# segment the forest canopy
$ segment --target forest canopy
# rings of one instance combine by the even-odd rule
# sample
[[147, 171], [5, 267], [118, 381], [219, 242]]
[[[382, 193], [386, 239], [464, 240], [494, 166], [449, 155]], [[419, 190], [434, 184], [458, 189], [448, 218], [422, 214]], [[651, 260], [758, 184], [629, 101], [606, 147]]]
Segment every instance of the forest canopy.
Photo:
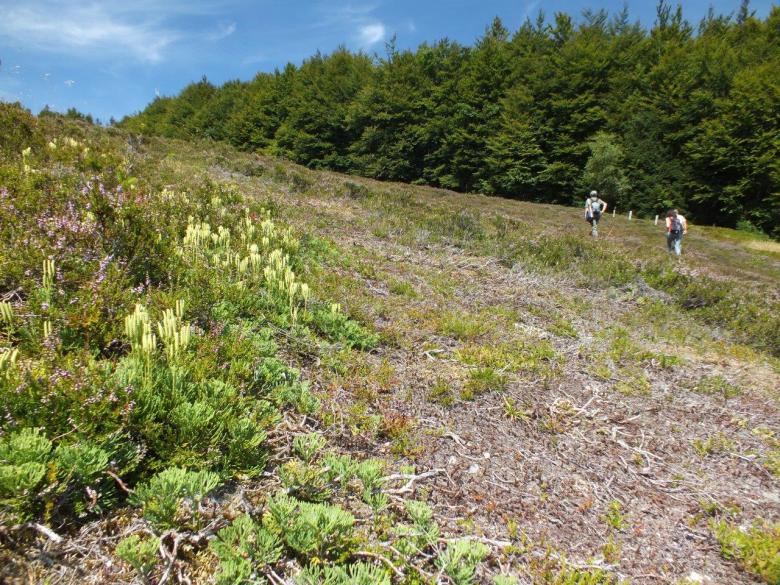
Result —
[[472, 47], [445, 39], [410, 50], [399, 50], [392, 40], [381, 57], [340, 49], [270, 73], [259, 73], [250, 81], [230, 81], [218, 88], [203, 77], [174, 97], [158, 97], [143, 111], [120, 122], [122, 126], [135, 132], [181, 138], [206, 138], [228, 142], [244, 150], [279, 155], [308, 166], [377, 178], [561, 204], [581, 203], [590, 189], [598, 189], [614, 207], [649, 217], [675, 206], [696, 222], [759, 230], [780, 238], [780, 7], [774, 5], [766, 19], [756, 18], [745, 0], [734, 15], [710, 14], [695, 26], [684, 18], [682, 9], [661, 1], [653, 27], [645, 29], [626, 12], [585, 11], [577, 20], [564, 13], [528, 20], [512, 33], [496, 18]]

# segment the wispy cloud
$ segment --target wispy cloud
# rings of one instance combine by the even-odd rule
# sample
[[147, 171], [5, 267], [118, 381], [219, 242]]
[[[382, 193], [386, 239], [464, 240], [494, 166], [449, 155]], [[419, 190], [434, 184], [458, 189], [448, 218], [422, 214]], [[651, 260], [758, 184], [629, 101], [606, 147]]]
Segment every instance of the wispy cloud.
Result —
[[237, 30], [237, 26], [235, 22], [228, 23], [224, 23], [219, 25], [216, 30], [215, 30], [205, 35], [206, 40], [211, 41], [218, 41], [228, 37], [233, 34]]
[[380, 22], [376, 22], [368, 24], [361, 25], [358, 30], [358, 35], [361, 43], [365, 46], [371, 46], [383, 40], [386, 35], [386, 26]]
[[383, 40], [386, 36], [386, 25], [374, 16], [374, 12], [378, 9], [379, 5], [375, 3], [338, 5], [334, 6], [331, 0], [319, 3], [318, 10], [321, 14], [316, 26], [320, 28], [343, 30], [354, 41], [364, 48], [369, 47]]
[[141, 0], [137, 2], [119, 2], [115, 0], [101, 3], [66, 2], [50, 0], [33, 0], [22, 4], [6, 6], [0, 19], [0, 35], [5, 37], [23, 49], [34, 50], [89, 57], [118, 54], [137, 61], [157, 62], [162, 60], [166, 48], [181, 37], [181, 33], [163, 23], [165, 15], [179, 14], [187, 8], [176, 2], [165, 3], [160, 0]]

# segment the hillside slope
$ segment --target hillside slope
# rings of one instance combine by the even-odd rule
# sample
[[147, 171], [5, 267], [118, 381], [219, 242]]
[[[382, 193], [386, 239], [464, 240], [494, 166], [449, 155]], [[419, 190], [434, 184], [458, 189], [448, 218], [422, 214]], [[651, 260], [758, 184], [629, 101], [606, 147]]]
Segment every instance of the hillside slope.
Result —
[[[780, 256], [775, 245], [726, 230], [692, 227], [681, 259], [667, 258], [662, 230], [651, 223], [606, 218], [600, 239], [592, 243], [579, 209], [532, 204], [317, 172], [208, 143], [135, 139], [118, 133], [101, 135], [105, 152], [124, 153], [120, 182], [138, 177], [135, 203], [152, 228], [127, 247], [146, 245], [154, 261], [166, 259], [142, 293], [102, 288], [122, 275], [86, 280], [78, 295], [85, 308], [91, 290], [101, 312], [77, 328], [66, 305], [51, 311], [56, 336], [18, 333], [43, 326], [31, 312], [49, 310], [23, 287], [0, 291], [13, 306], [17, 329], [3, 329], [4, 341], [21, 348], [19, 375], [64, 380], [87, 373], [94, 384], [130, 379], [136, 343], [117, 340], [136, 299], [193, 323], [187, 365], [198, 389], [235, 385], [229, 432], [245, 417], [262, 427], [263, 454], [237, 451], [226, 434], [214, 434], [204, 449], [183, 435], [166, 435], [164, 420], [121, 418], [127, 437], [149, 451], [140, 465], [124, 474], [113, 460], [105, 472], [135, 483], [116, 487], [117, 512], [99, 510], [78, 495], [100, 485], [63, 476], [20, 516], [0, 529], [1, 576], [9, 582], [137, 582], [145, 573], [152, 582], [237, 583], [254, 577], [276, 583], [619, 583], [776, 583], [780, 487], [778, 296]], [[261, 210], [269, 210], [299, 280], [307, 283], [315, 298], [276, 302], [268, 286], [229, 286], [209, 268], [192, 268], [182, 233], [206, 219], [242, 234]], [[222, 483], [211, 496], [185, 499], [170, 514], [142, 499], [160, 470], [173, 465], [213, 471]], [[40, 193], [41, 201], [28, 200], [30, 224], [55, 232], [39, 205], [72, 170], [64, 155], [39, 172], [49, 183], [6, 169], [0, 180], [10, 186], [1, 211], [15, 214], [22, 194]], [[299, 525], [279, 523], [286, 502], [280, 488], [298, 498], [287, 514], [321, 513], [320, 534], [340, 524], [336, 513], [305, 507], [331, 501], [353, 514], [355, 529], [306, 546], [291, 537]], [[36, 423], [57, 446], [87, 431], [60, 413], [62, 430], [43, 418]], [[157, 390], [178, 384], [167, 340], [155, 360], [175, 374], [157, 379]], [[70, 330], [99, 331], [101, 318], [117, 323], [100, 344]], [[159, 545], [144, 557], [127, 554], [130, 536]], [[101, 232], [108, 242], [136, 216], [122, 206], [121, 219]], [[7, 459], [16, 423], [4, 422], [0, 462], [10, 469]], [[257, 523], [247, 540], [225, 530], [247, 516]], [[327, 577], [317, 566], [348, 562], [356, 574]], [[348, 456], [367, 465], [352, 476], [334, 471]], [[26, 259], [12, 246], [0, 259], [14, 271]], [[66, 385], [69, 399], [84, 399], [85, 421], [92, 401], [77, 385]], [[280, 552], [263, 559], [257, 542], [277, 538]], [[288, 381], [295, 368], [310, 385], [270, 383], [274, 375]], [[125, 409], [101, 394], [106, 420]], [[48, 470], [59, 474], [66, 459], [56, 448]], [[312, 433], [321, 434], [332, 453], [321, 459]], [[74, 249], [85, 253], [97, 245], [78, 234]], [[77, 276], [67, 267], [62, 304]], [[3, 282], [37, 278], [18, 269]], [[5, 231], [3, 236], [21, 246], [26, 234]], [[102, 257], [88, 257], [99, 275]], [[84, 167], [75, 174], [108, 173]], [[2, 391], [16, 397], [17, 382]], [[282, 222], [297, 234], [283, 237]], [[36, 150], [23, 163], [36, 165]]]
[[[381, 335], [384, 343], [370, 354], [338, 356], [345, 364], [334, 373], [314, 363], [305, 369], [329, 398], [328, 434], [373, 456], [395, 456], [437, 474], [420, 487], [453, 532], [474, 530], [489, 537], [523, 542], [520, 567], [533, 576], [548, 545], [580, 565], [599, 564], [639, 582], [672, 582], [695, 571], [717, 582], [753, 582], [720, 555], [708, 525], [711, 516], [777, 521], [780, 505], [777, 495], [778, 360], [732, 340], [736, 336], [683, 306], [696, 307], [696, 296], [674, 303], [674, 293], [650, 288], [635, 265], [665, 260], [663, 229], [650, 223], [608, 218], [597, 247], [606, 251], [594, 273], [574, 268], [566, 253], [593, 257], [580, 210], [348, 178], [252, 157], [210, 159], [191, 149], [176, 160], [202, 167], [276, 207], [281, 215], [319, 239], [329, 267], [308, 277]], [[682, 259], [669, 270], [726, 284], [776, 303], [780, 276], [779, 250], [723, 229], [692, 227]], [[522, 241], [538, 242], [536, 249], [522, 250]], [[509, 554], [502, 562], [511, 566], [517, 559]]]

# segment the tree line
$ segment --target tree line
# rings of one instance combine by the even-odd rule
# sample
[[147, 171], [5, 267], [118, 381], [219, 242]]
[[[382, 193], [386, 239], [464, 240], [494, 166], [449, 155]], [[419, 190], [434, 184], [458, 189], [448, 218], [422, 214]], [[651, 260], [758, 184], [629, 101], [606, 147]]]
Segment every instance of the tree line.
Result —
[[179, 138], [201, 137], [228, 142], [240, 148], [282, 156], [305, 165], [377, 178], [561, 204], [581, 203], [590, 189], [598, 189], [611, 204], [647, 217], [675, 206], [696, 222], [760, 230], [780, 238], [780, 7], [774, 5], [766, 19], [757, 18], [744, 0], [735, 15], [709, 14], [694, 27], [684, 17], [681, 8], [660, 0], [654, 25], [649, 29], [631, 21], [626, 10], [616, 14], [588, 11], [576, 20], [564, 13], [528, 20], [512, 33], [496, 18], [472, 47], [445, 39], [404, 51], [389, 41], [384, 57], [340, 48], [328, 55], [316, 54], [298, 66], [292, 64], [271, 73], [259, 73], [250, 81], [230, 81], [218, 88], [205, 78], [184, 88], [177, 97], [158, 97], [140, 113], [123, 119], [120, 125], [133, 131]]

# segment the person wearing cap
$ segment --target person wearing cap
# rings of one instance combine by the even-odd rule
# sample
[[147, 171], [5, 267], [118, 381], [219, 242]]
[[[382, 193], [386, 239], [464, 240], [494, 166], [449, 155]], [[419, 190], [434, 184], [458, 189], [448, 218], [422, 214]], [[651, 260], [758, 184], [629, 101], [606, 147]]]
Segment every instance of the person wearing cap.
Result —
[[598, 237], [598, 222], [607, 209], [607, 203], [599, 198], [597, 190], [592, 190], [585, 204], [585, 218], [591, 225], [591, 233], [592, 237]]

